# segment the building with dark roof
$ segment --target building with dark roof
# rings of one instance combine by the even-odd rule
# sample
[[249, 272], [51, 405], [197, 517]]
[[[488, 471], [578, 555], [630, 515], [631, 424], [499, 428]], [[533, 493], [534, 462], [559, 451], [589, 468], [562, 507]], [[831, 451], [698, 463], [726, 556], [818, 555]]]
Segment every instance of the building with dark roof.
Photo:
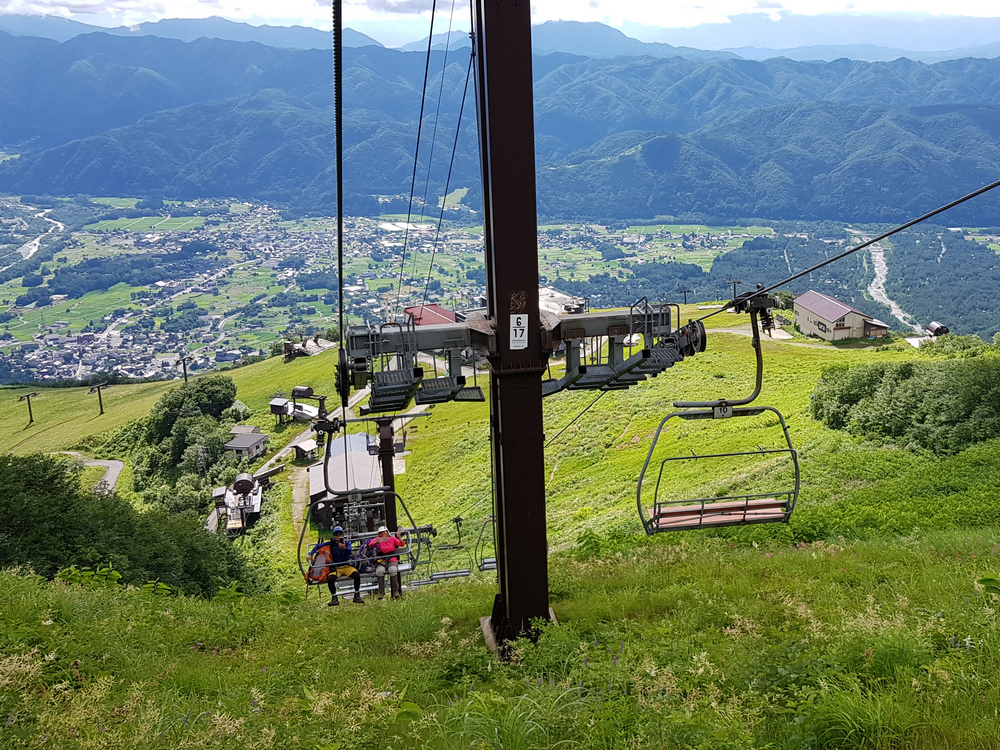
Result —
[[245, 458], [256, 458], [266, 453], [269, 441], [269, 435], [256, 433], [241, 433], [235, 435], [231, 440], [224, 445], [224, 449], [233, 451], [238, 457]]
[[813, 335], [828, 341], [833, 341], [854, 338], [873, 338], [887, 335], [889, 328], [887, 324], [833, 298], [815, 291], [811, 290], [794, 299], [794, 324], [799, 331], [807, 335]]

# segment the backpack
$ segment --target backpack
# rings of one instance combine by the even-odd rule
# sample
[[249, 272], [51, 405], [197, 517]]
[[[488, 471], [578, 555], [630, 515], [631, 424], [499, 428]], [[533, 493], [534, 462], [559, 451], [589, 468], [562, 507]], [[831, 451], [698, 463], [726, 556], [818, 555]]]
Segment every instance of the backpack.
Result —
[[320, 584], [326, 582], [329, 576], [330, 571], [330, 567], [333, 561], [332, 551], [328, 543], [315, 549], [309, 560], [309, 566], [305, 574], [307, 584]]
[[356, 559], [356, 568], [362, 573], [373, 573], [375, 570], [374, 558], [376, 554], [375, 548], [365, 543], [362, 547]]

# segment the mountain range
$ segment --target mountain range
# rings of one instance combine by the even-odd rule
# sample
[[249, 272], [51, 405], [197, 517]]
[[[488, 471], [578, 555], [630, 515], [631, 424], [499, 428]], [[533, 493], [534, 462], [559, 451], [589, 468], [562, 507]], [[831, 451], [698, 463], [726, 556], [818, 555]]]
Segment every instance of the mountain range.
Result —
[[[590, 57], [646, 56], [655, 57], [683, 57], [694, 60], [787, 58], [800, 61], [848, 59], [887, 62], [902, 57], [927, 63], [967, 57], [1000, 57], [1000, 23], [996, 19], [946, 18], [933, 21], [897, 20], [889, 22], [876, 17], [827, 14], [806, 17], [784, 14], [778, 23], [750, 14], [733, 17], [729, 24], [706, 24], [690, 29], [665, 29], [657, 32], [672, 41], [643, 42], [603, 23], [552, 20], [532, 27], [533, 45], [536, 54], [562, 52]], [[105, 33], [126, 37], [155, 36], [190, 42], [202, 37], [236, 41], [252, 41], [270, 46], [301, 49], [331, 49], [331, 32], [300, 26], [255, 26], [218, 17], [195, 19], [167, 19], [130, 26], [105, 28], [55, 16], [0, 14], [0, 30], [16, 36], [33, 36], [65, 42], [83, 33]], [[468, 31], [434, 34], [432, 49], [470, 47]], [[350, 28], [344, 28], [345, 47], [384, 46], [370, 36]], [[426, 51], [427, 37], [397, 47], [402, 51]], [[787, 46], [787, 39], [810, 40], [806, 45]], [[694, 40], [691, 45], [672, 43], [678, 39]], [[648, 37], [650, 29], [641, 30]]]
[[[534, 56], [536, 135], [540, 213], [567, 218], [645, 218], [667, 215], [895, 221], [947, 201], [993, 179], [1000, 170], [1000, 60], [968, 59], [929, 64], [906, 60], [798, 62], [782, 58], [763, 61], [636, 57], [588, 57], [560, 52]], [[20, 156], [0, 163], [0, 190], [15, 193], [155, 195], [164, 197], [233, 196], [271, 200], [307, 210], [330, 206], [334, 182], [329, 51], [282, 48], [202, 37], [190, 42], [151, 36], [129, 37], [100, 33], [79, 35], [65, 42], [0, 33], [0, 150]], [[401, 196], [409, 190], [425, 55], [369, 45], [345, 49], [345, 172], [355, 211], [373, 207], [375, 196]], [[429, 91], [442, 96], [440, 105], [427, 109], [424, 136], [433, 131], [437, 113], [439, 140], [429, 178], [430, 190], [442, 190], [468, 67], [468, 49], [431, 53]], [[467, 100], [451, 187], [470, 187], [469, 206], [478, 204], [478, 164], [471, 103]], [[1000, 225], [996, 202], [981, 201], [952, 220]], [[421, 175], [432, 150], [422, 148]]]

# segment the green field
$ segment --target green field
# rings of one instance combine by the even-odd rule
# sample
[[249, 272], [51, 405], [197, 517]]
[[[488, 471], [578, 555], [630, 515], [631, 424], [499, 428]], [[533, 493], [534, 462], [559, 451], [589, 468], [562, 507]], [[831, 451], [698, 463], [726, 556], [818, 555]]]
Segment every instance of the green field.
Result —
[[105, 204], [117, 208], [133, 208], [140, 199], [134, 198], [106, 197], [97, 197], [92, 198], [93, 202]]
[[203, 227], [205, 223], [205, 217], [157, 217], [141, 217], [135, 219], [123, 218], [112, 220], [105, 220], [85, 226], [84, 231], [111, 231], [116, 230], [141, 231], [155, 231], [160, 232], [189, 230]]
[[[105, 415], [98, 415], [97, 395], [88, 394], [89, 388], [0, 387], [0, 452], [24, 453], [61, 451], [74, 447], [87, 437], [118, 427], [150, 410], [163, 393], [177, 386], [180, 380], [142, 384], [113, 386], [103, 392]], [[226, 373], [238, 385], [238, 397], [255, 411], [251, 421], [267, 432], [275, 425], [266, 405], [276, 391], [290, 392], [294, 385], [310, 385], [319, 393], [334, 393], [334, 352], [330, 351], [314, 357], [299, 358], [287, 363], [280, 357]], [[31, 401], [35, 422], [29, 426], [26, 403], [17, 400], [27, 392], [39, 393]], [[279, 448], [295, 433], [283, 430], [272, 438], [272, 447]]]

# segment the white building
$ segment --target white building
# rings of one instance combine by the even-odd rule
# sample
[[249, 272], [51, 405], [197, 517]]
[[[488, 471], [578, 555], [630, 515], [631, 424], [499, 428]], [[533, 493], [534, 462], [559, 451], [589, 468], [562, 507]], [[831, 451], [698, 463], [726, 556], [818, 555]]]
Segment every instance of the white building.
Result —
[[829, 296], [810, 290], [794, 300], [794, 324], [802, 334], [813, 335], [828, 341], [833, 341], [854, 338], [873, 338], [888, 335], [888, 325]]

